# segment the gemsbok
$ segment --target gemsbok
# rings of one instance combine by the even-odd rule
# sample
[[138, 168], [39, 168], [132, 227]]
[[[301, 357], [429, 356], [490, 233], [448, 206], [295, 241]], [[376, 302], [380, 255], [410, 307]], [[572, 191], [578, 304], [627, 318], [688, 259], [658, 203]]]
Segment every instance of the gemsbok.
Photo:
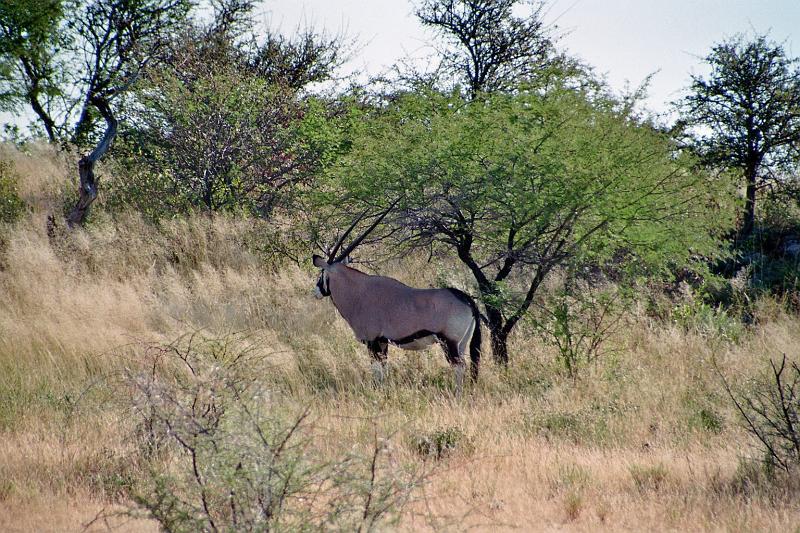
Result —
[[437, 342], [443, 347], [447, 360], [454, 369], [457, 395], [462, 393], [465, 365], [464, 357], [468, 340], [471, 360], [471, 377], [474, 382], [478, 378], [481, 350], [480, 313], [473, 299], [465, 293], [455, 288], [423, 289], [410, 287], [392, 278], [367, 274], [348, 266], [348, 256], [385, 216], [386, 211], [342, 252], [337, 254], [344, 240], [363, 216], [358, 218], [340, 238], [326, 259], [318, 255], [313, 255], [313, 264], [322, 270], [315, 288], [316, 298], [331, 297], [333, 304], [352, 329], [357, 339], [366, 345], [373, 359], [373, 371], [377, 382], [382, 382], [386, 372], [386, 362], [389, 344], [408, 350], [421, 350]]

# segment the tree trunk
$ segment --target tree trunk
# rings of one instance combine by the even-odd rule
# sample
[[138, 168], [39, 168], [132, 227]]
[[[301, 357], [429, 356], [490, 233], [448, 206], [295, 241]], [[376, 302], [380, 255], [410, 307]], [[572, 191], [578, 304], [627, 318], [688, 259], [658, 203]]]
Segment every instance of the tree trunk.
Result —
[[30, 87], [27, 92], [28, 101], [33, 110], [42, 122], [50, 143], [56, 143], [56, 128], [55, 123], [50, 115], [45, 109], [37, 97], [41, 91], [41, 82], [45, 79], [38, 72], [30, 58], [22, 57], [21, 62], [23, 68], [30, 82]]
[[755, 216], [755, 210], [756, 194], [757, 190], [756, 181], [755, 169], [748, 169], [746, 179], [746, 194], [743, 224], [740, 233], [741, 238], [745, 239], [750, 236], [754, 228]]
[[493, 306], [486, 304], [487, 326], [490, 332], [490, 342], [495, 363], [504, 366], [508, 366], [509, 358], [507, 344], [508, 333], [505, 331], [503, 318], [500, 310]]
[[508, 335], [501, 329], [496, 331], [490, 328], [490, 341], [495, 362], [503, 367], [507, 367], [509, 363], [508, 344]]
[[83, 224], [88, 214], [90, 206], [96, 198], [98, 193], [97, 182], [94, 172], [94, 165], [107, 151], [116, 135], [117, 129], [117, 122], [112, 113], [108, 104], [105, 100], [99, 100], [94, 103], [106, 121], [107, 127], [103, 137], [95, 149], [89, 154], [82, 157], [78, 163], [80, 181], [79, 194], [79, 200], [68, 216], [67, 221], [69, 227]]
[[55, 123], [32, 93], [29, 97], [29, 102], [32, 108], [42, 122], [46, 132], [49, 142], [54, 144], [56, 142]]
[[[541, 265], [537, 268], [525, 297], [518, 307], [509, 317], [505, 318], [501, 308], [497, 303], [500, 295], [497, 284], [506, 279], [517, 261], [511, 255], [497, 273], [493, 281], [489, 279], [475, 260], [471, 257], [470, 250], [472, 242], [472, 236], [468, 235], [457, 248], [459, 257], [469, 268], [476, 280], [480, 294], [486, 310], [487, 325], [490, 332], [492, 352], [495, 363], [507, 367], [509, 362], [508, 337], [515, 326], [527, 311], [539, 286], [555, 262]], [[554, 241], [555, 248], [550, 250], [550, 254], [559, 254], [566, 241], [562, 240], [556, 244]], [[509, 234], [508, 241], [511, 250], [516, 232], [512, 230]]]

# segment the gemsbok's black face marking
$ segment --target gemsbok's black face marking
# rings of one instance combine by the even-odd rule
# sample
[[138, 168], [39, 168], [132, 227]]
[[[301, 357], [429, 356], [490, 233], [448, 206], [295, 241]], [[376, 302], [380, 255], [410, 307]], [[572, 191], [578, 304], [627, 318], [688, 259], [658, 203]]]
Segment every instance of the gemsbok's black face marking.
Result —
[[320, 275], [316, 284], [315, 294], [317, 294], [317, 297], [320, 298], [330, 296], [329, 282], [329, 278], [326, 272], [324, 270]]
[[331, 295], [330, 288], [330, 276], [327, 269], [332, 265], [323, 258], [315, 254], [312, 259], [314, 266], [321, 269], [320, 275], [314, 289], [314, 294], [317, 299], [320, 299]]

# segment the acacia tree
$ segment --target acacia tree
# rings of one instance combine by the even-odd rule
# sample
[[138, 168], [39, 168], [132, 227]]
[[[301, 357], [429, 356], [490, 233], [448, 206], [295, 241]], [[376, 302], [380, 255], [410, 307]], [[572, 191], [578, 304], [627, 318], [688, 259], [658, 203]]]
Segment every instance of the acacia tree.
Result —
[[169, 53], [157, 66], [151, 69], [134, 90], [139, 105], [130, 111], [128, 123], [135, 125], [126, 132], [125, 158], [132, 162], [125, 171], [126, 178], [119, 186], [119, 198], [156, 217], [190, 209], [217, 211], [242, 209], [265, 216], [301, 182], [309, 180], [322, 161], [326, 147], [325, 137], [329, 132], [326, 105], [303, 92], [309, 84], [329, 79], [340, 62], [341, 40], [308, 30], [290, 39], [269, 33], [262, 40], [253, 33], [252, 2], [235, 0], [207, 24], [194, 23], [172, 41]]
[[[538, 0], [531, 2], [519, 0], [422, 0], [415, 13], [423, 25], [433, 28], [446, 43], [446, 47], [441, 51], [444, 67], [459, 80], [467, 84], [469, 98], [474, 98], [479, 92], [489, 92], [507, 88], [522, 79], [535, 78], [547, 63], [553, 52], [552, 40], [542, 18], [545, 2]], [[526, 16], [515, 16], [514, 9], [530, 3]]]
[[[0, 47], [0, 83], [7, 106], [29, 105], [43, 126], [51, 142], [62, 141], [74, 144], [80, 148], [95, 144], [94, 148], [79, 160], [79, 200], [68, 216], [69, 225], [82, 224], [98, 192], [94, 165], [107, 151], [116, 135], [118, 126], [117, 115], [123, 96], [147, 65], [159, 56], [169, 38], [184, 22], [192, 4], [191, 0], [21, 0], [13, 0], [0, 9], [0, 29], [8, 45]], [[97, 129], [104, 123], [102, 134]]]
[[169, 72], [154, 73], [148, 78], [149, 90], [140, 98], [145, 107], [136, 114], [141, 128], [136, 134], [138, 139], [126, 148], [134, 154], [128, 159], [135, 162], [124, 172], [126, 179], [118, 185], [121, 198], [157, 218], [165, 214], [197, 209], [208, 211], [228, 211], [243, 210], [267, 216], [281, 199], [288, 196], [296, 184], [309, 178], [321, 160], [313, 139], [324, 132], [311, 130], [313, 121], [325, 128], [324, 107], [300, 100], [295, 92], [283, 85], [268, 83], [262, 79], [226, 65], [218, 65], [214, 72], [201, 75], [190, 82]]
[[739, 35], [713, 47], [705, 61], [712, 69], [708, 76], [692, 76], [691, 93], [682, 101], [683, 121], [690, 126], [697, 126], [695, 145], [708, 163], [738, 170], [745, 181], [745, 202], [740, 231], [740, 237], [748, 237], [754, 228], [757, 192], [766, 185], [779, 183], [780, 172], [800, 155], [800, 65], [797, 59], [787, 57], [784, 48], [764, 35], [758, 35], [751, 39]]
[[[330, 189], [347, 191], [339, 206], [347, 212], [392, 201], [398, 204], [384, 233], [398, 235], [407, 246], [441, 248], [454, 254], [471, 274], [485, 306], [494, 357], [500, 363], [508, 363], [508, 337], [528, 310], [549, 272], [578, 258], [600, 260], [625, 249], [630, 263], [663, 264], [669, 259], [683, 260], [692, 252], [708, 252], [715, 241], [710, 235], [713, 189], [692, 167], [690, 158], [677, 152], [670, 139], [631, 116], [630, 106], [609, 99], [591, 101], [580, 91], [563, 88], [547, 92], [522, 89], [513, 94], [493, 94], [472, 102], [435, 93], [403, 96], [370, 120], [361, 120], [351, 151], [336, 170]], [[723, 227], [718, 213], [712, 223]]]

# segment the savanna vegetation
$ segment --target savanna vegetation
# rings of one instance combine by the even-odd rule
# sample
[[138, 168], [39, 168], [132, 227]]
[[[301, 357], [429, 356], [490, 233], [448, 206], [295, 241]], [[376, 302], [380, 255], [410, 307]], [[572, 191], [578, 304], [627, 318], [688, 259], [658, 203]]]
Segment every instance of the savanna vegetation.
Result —
[[[403, 64], [381, 80], [343, 84], [338, 69], [352, 49], [345, 38], [307, 30], [290, 37], [256, 31], [252, 0], [226, 0], [199, 7], [179, 0], [49, 1], [13, 0], [0, 6], [0, 108], [33, 119], [27, 130], [7, 125], [0, 151], [0, 530], [216, 531], [546, 529], [792, 530], [800, 525], [800, 284], [800, 195], [800, 68], [769, 35], [737, 36], [708, 52], [711, 75], [689, 80], [674, 123], [664, 124], [642, 107], [642, 89], [617, 95], [585, 65], [560, 51], [557, 30], [542, 23], [543, 5], [509, 0], [427, 0], [415, 3], [415, 15], [437, 34], [440, 58], [430, 71]], [[438, 347], [419, 352], [390, 351], [388, 380], [374, 382], [368, 353], [328, 301], [313, 299], [312, 252], [326, 252], [353, 223], [358, 230], [375, 226], [352, 254], [357, 268], [421, 287], [457, 287], [476, 298], [488, 331], [480, 377], [457, 395], [451, 371]]]

